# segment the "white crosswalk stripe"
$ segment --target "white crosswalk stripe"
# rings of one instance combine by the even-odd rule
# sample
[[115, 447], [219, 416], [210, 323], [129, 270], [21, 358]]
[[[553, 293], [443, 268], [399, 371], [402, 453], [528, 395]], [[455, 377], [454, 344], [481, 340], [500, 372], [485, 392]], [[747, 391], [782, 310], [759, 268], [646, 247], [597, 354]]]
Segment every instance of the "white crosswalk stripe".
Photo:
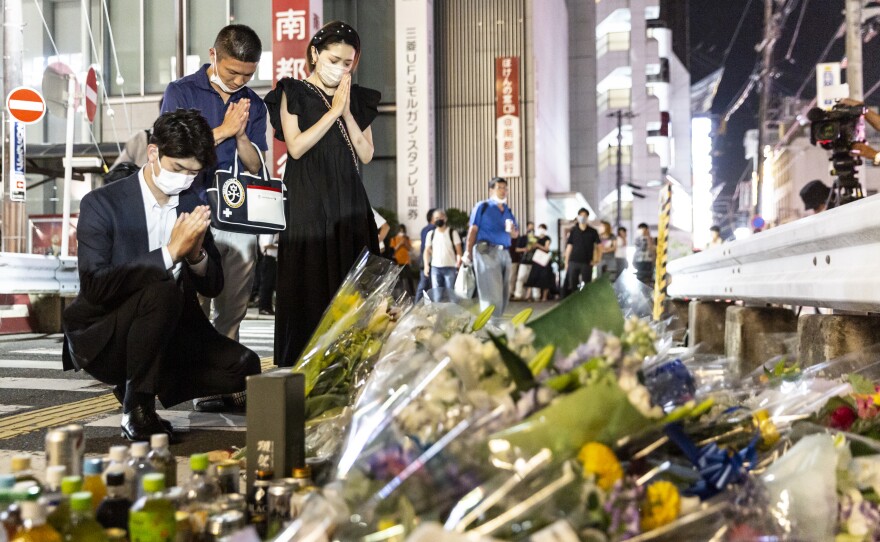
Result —
[[95, 380], [83, 379], [49, 378], [31, 378], [9, 377], [0, 377], [0, 389], [32, 390], [55, 391], [68, 391], [98, 393], [107, 393], [108, 387]]
[[0, 359], [0, 369], [37, 369], [62, 370], [62, 361], [57, 361], [27, 360], [21, 359]]

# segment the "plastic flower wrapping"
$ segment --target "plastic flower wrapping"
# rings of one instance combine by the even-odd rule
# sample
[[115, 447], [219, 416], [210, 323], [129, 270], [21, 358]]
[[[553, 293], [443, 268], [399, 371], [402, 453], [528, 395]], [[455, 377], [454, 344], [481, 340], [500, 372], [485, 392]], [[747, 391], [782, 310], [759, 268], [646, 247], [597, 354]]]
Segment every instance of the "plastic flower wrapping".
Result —
[[339, 399], [321, 399], [307, 428], [307, 452], [332, 465], [322, 488], [309, 496], [299, 518], [279, 533], [277, 540], [547, 541], [688, 540], [748, 541], [759, 540], [880, 540], [880, 445], [872, 439], [880, 435], [880, 354], [867, 351], [812, 367], [801, 367], [794, 358], [773, 358], [752, 374], [739, 375], [736, 361], [700, 353], [699, 349], [673, 346], [667, 322], [649, 322], [640, 292], [622, 294], [621, 283], [593, 282], [537, 319], [524, 312], [496, 327], [486, 324], [491, 312], [478, 315], [463, 301], [424, 302], [411, 306], [392, 300], [380, 266], [366, 258], [360, 263], [367, 271], [344, 287], [299, 367], [312, 373], [309, 402], [331, 394]]

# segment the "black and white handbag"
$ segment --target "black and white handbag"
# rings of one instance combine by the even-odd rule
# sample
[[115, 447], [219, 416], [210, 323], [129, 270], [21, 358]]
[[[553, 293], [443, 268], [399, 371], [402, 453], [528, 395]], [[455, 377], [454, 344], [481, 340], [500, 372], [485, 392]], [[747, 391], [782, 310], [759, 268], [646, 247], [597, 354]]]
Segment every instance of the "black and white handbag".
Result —
[[259, 175], [252, 174], [247, 171], [239, 171], [238, 151], [235, 152], [232, 169], [216, 170], [213, 185], [206, 190], [211, 210], [211, 225], [222, 231], [253, 234], [275, 233], [285, 230], [287, 221], [287, 199], [286, 188], [282, 180], [271, 178], [262, 153], [258, 147], [254, 145], [260, 158], [262, 167]]

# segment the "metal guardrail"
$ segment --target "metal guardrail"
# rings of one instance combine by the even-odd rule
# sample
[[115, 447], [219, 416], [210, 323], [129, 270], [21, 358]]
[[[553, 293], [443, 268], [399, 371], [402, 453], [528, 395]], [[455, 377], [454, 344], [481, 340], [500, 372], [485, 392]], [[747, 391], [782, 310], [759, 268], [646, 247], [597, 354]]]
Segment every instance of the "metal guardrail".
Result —
[[13, 253], [0, 253], [0, 294], [46, 294], [75, 295], [79, 292], [79, 277], [77, 267], [77, 258]]
[[728, 243], [670, 262], [667, 268], [672, 278], [667, 292], [671, 297], [703, 299], [731, 299], [819, 307], [868, 312], [880, 312], [880, 194], [768, 230], [746, 239]]

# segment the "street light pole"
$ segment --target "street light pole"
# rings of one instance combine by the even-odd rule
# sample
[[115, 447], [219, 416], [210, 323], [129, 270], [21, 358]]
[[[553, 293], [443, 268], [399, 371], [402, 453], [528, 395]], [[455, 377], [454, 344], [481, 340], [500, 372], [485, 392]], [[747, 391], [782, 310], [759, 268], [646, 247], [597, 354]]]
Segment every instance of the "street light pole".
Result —
[[[0, 251], [13, 252], [25, 252], [26, 224], [26, 202], [11, 201], [9, 194], [11, 163], [13, 158], [12, 139], [10, 133], [11, 120], [8, 115], [3, 115], [4, 121], [0, 127], [0, 142], [4, 147], [4, 162], [1, 169], [4, 178], [0, 180]], [[5, 100], [6, 96], [15, 88], [22, 85], [23, 31], [23, 9], [21, 0], [3, 0], [3, 29], [3, 85], [0, 99]]]
[[616, 192], [617, 196], [616, 207], [615, 228], [618, 229], [621, 227], [622, 206], [622, 187], [623, 183], [622, 160], [622, 127], [624, 118], [630, 119], [636, 116], [630, 111], [618, 110], [615, 112], [610, 112], [607, 117], [617, 117], [617, 147], [616, 182]]

